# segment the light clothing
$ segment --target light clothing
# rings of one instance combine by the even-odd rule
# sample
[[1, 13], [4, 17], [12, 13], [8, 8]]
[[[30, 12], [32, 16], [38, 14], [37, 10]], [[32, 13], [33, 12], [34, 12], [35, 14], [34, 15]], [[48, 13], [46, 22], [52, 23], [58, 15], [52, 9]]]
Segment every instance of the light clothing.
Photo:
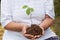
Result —
[[58, 36], [54, 36], [52, 37], [51, 37], [47, 39], [44, 40], [60, 40]]
[[[43, 22], [41, 21], [45, 18], [45, 14], [49, 15], [53, 20], [55, 15], [54, 13], [53, 0], [1, 0], [1, 21], [3, 29], [8, 23], [9, 23], [13, 21], [16, 22], [28, 24], [30, 27], [31, 23], [34, 24], [38, 24], [37, 25]], [[24, 37], [21, 33], [22, 32], [17, 32], [13, 31], [5, 30], [3, 37], [3, 40], [28, 40], [28, 39]], [[53, 36], [57, 36], [56, 35], [49, 27], [45, 32], [45, 34], [41, 37], [38, 39], [36, 40], [43, 40]], [[21, 8], [25, 5], [26, 5], [34, 9], [33, 13], [32, 11], [30, 15], [27, 15], [26, 13], [26, 9]], [[31, 21], [32, 21], [32, 22], [31, 22]]]

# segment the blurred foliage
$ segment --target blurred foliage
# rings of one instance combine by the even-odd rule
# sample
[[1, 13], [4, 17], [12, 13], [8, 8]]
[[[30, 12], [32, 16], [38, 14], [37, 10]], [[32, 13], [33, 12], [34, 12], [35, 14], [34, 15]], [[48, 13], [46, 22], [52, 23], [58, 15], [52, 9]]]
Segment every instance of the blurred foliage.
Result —
[[54, 0], [54, 7], [56, 16], [54, 17], [56, 17], [55, 20], [54, 24], [52, 28], [53, 28], [54, 32], [56, 32], [57, 36], [58, 34], [60, 38], [60, 0]]
[[56, 15], [56, 16], [60, 16], [60, 0], [54, 0], [54, 7]]

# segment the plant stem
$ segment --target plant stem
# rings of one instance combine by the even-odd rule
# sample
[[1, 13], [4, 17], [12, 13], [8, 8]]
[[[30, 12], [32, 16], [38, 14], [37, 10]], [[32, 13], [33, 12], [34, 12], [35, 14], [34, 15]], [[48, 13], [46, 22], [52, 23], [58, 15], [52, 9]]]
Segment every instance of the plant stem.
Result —
[[32, 26], [32, 17], [31, 19], [32, 14], [30, 14], [31, 24]]

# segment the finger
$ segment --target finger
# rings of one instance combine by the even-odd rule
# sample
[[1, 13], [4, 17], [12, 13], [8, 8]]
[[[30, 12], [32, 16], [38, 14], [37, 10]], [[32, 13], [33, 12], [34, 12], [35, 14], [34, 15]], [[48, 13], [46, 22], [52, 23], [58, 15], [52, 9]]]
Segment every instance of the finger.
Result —
[[36, 37], [40, 37], [40, 35], [36, 35], [38, 36], [34, 36]]
[[35, 38], [36, 39], [42, 36], [40, 35], [36, 35]]
[[24, 35], [26, 36], [33, 37], [33, 35], [27, 34]]
[[35, 36], [30, 40], [35, 40], [36, 39]]
[[42, 35], [44, 35], [44, 31], [43, 29]]
[[25, 37], [29, 39], [33, 38], [33, 36], [29, 34], [30, 35], [26, 34], [25, 33]]

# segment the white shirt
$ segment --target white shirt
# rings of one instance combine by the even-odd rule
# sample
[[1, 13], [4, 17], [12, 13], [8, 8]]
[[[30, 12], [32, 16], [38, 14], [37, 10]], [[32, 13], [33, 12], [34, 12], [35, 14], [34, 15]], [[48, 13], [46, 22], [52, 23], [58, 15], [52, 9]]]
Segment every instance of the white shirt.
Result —
[[[45, 14], [49, 15], [53, 20], [55, 15], [54, 13], [53, 0], [1, 0], [1, 21], [2, 27], [4, 27], [9, 23], [12, 21], [18, 22], [21, 23], [19, 22], [25, 23], [29, 25], [31, 25], [31, 23], [33, 24], [37, 24], [37, 25], [41, 23], [43, 22], [41, 21], [45, 18]], [[23, 36], [21, 32], [17, 32], [13, 31], [5, 30], [3, 37], [3, 40], [29, 40]], [[45, 32], [45, 34], [41, 37], [38, 39], [36, 40], [43, 40], [53, 36], [57, 36], [56, 35], [49, 27]], [[32, 11], [30, 15], [27, 15], [26, 13], [26, 9], [21, 8], [25, 5], [26, 5], [34, 9], [33, 13]], [[32, 22], [31, 21], [32, 19]]]

